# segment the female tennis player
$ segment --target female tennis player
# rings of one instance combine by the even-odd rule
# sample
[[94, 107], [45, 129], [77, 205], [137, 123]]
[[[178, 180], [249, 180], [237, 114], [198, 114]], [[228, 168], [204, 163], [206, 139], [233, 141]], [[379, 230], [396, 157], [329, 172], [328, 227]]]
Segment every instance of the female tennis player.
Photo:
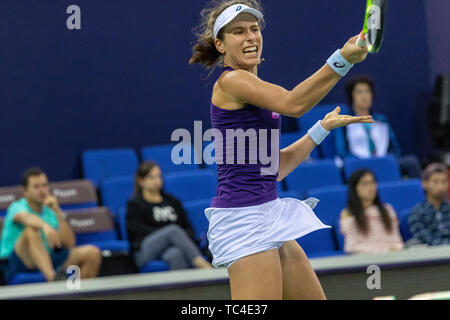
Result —
[[[227, 157], [235, 153], [225, 147], [226, 139], [215, 139], [216, 159], [227, 158], [222, 164], [218, 161], [218, 190], [210, 205], [205, 211], [209, 223], [208, 238], [214, 266], [227, 266], [229, 275], [232, 299], [326, 299], [323, 290], [304, 252], [295, 239], [317, 230], [328, 227], [317, 218], [312, 209], [315, 205], [314, 201], [302, 201], [292, 198], [278, 198], [276, 185], [298, 166], [327, 135], [332, 129], [354, 123], [372, 123], [372, 116], [358, 117], [340, 115], [339, 106], [310, 129], [306, 135], [285, 149], [277, 151], [277, 171], [271, 174], [262, 174], [264, 167], [260, 153], [250, 155], [249, 143], [235, 146], [236, 150], [245, 149], [245, 164], [237, 163], [236, 157], [231, 161]], [[226, 136], [227, 129], [246, 132], [253, 129], [260, 134], [264, 131], [280, 130], [280, 114], [299, 118], [320, 102], [353, 65], [364, 60], [368, 49], [359, 47], [355, 43], [358, 36], [352, 37], [342, 49], [336, 51], [321, 69], [290, 91], [260, 79], [257, 74], [263, 47], [262, 29], [264, 22], [260, 3], [256, 0], [220, 1], [214, 0], [209, 2], [201, 14], [202, 20], [190, 64], [199, 63], [210, 69], [218, 65], [223, 68], [213, 88], [210, 110], [212, 126]], [[279, 136], [273, 141], [268, 133], [268, 151], [274, 143], [279, 143]], [[218, 146], [221, 142], [224, 151], [221, 155]]]

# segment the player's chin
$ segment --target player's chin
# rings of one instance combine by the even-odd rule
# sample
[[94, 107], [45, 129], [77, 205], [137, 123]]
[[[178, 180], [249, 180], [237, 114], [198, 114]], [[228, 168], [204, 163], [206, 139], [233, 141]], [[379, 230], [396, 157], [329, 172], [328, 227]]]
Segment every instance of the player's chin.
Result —
[[247, 57], [240, 60], [242, 61], [242, 65], [250, 67], [253, 67], [259, 65], [261, 62], [261, 58], [259, 57], [255, 57], [247, 58]]

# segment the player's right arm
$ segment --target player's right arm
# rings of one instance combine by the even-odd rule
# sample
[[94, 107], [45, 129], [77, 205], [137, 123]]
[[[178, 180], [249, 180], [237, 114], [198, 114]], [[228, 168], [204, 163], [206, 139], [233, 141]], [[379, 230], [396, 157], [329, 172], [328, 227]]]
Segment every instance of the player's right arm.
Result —
[[[322, 68], [298, 85], [292, 90], [288, 90], [277, 85], [259, 79], [256, 75], [244, 70], [236, 70], [227, 73], [219, 80], [219, 84], [225, 92], [236, 99], [236, 102], [243, 104], [251, 104], [287, 116], [299, 118], [320, 102], [340, 80], [341, 76], [337, 73], [326, 63]], [[347, 61], [353, 64], [364, 60], [367, 55], [367, 48], [358, 47], [355, 43], [358, 35], [349, 40], [345, 46], [341, 49], [341, 53]]]

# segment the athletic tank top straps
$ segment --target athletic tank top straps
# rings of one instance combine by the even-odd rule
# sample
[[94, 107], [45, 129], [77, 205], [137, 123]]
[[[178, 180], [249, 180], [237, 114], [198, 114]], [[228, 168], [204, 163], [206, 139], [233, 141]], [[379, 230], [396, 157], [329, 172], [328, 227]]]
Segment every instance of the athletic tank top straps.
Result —
[[[210, 112], [212, 128], [218, 133], [213, 135], [218, 173], [218, 180], [217, 195], [212, 199], [211, 208], [231, 208], [255, 206], [277, 199], [277, 179], [279, 166], [281, 118], [279, 114], [251, 105], [247, 104], [240, 110], [225, 110], [214, 105], [211, 100]], [[230, 67], [224, 67], [218, 78], [226, 71], [235, 70]]]

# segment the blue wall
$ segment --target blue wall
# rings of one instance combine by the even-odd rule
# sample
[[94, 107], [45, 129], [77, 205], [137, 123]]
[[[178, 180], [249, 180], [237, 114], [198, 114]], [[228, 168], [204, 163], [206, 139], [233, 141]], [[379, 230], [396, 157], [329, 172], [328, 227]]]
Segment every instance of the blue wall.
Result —
[[[171, 132], [177, 128], [193, 129], [194, 120], [204, 120], [204, 128], [209, 127], [209, 103], [213, 78], [202, 80], [209, 73], [198, 66], [188, 66], [193, 38], [191, 30], [198, 23], [199, 13], [205, 2], [200, 0], [157, 0], [62, 0], [44, 1], [2, 0], [0, 6], [0, 95], [1, 99], [0, 128], [1, 145], [0, 154], [0, 185], [18, 184], [24, 168], [37, 164], [47, 170], [51, 180], [61, 180], [81, 177], [80, 153], [86, 149], [130, 146], [138, 149], [143, 146], [170, 142]], [[280, 0], [264, 2], [267, 26], [264, 32], [264, 56], [266, 60], [261, 67], [259, 77], [291, 89], [323, 65], [330, 54], [361, 29], [364, 0], [347, 0], [331, 7], [331, 1], [300, 1]], [[389, 29], [382, 52], [354, 68], [349, 75], [370, 74], [376, 81], [376, 111], [386, 113], [393, 124], [405, 153], [419, 153], [415, 138], [421, 133], [418, 113], [425, 107], [421, 98], [431, 90], [431, 82], [427, 32], [423, 0], [409, 0], [406, 7], [402, 1], [393, 1], [390, 6]], [[66, 9], [71, 3], [81, 7], [82, 30], [73, 31], [66, 29]], [[325, 104], [344, 100], [343, 81], [324, 99]], [[285, 129], [295, 129], [293, 121], [284, 120]]]
[[426, 0], [427, 33], [429, 40], [429, 50], [431, 69], [431, 81], [434, 82], [437, 75], [444, 73], [450, 74], [450, 21], [449, 17], [450, 11], [450, 1], [444, 0]]

